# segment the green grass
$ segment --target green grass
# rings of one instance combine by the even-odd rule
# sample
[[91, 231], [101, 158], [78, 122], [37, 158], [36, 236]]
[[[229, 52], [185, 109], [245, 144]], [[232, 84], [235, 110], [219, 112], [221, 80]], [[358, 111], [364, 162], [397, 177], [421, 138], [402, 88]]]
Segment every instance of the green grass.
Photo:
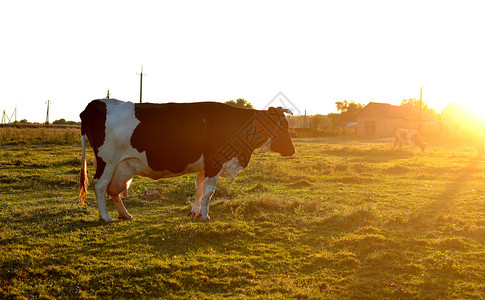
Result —
[[[62, 139], [31, 136], [25, 139], [17, 131], [19, 143], [7, 137], [0, 141], [0, 295], [9, 298], [194, 298], [329, 299], [358, 298], [378, 299], [389, 298], [483, 298], [485, 294], [485, 159], [471, 146], [431, 146], [425, 153], [393, 150], [390, 143], [375, 143], [335, 138], [294, 140], [297, 152], [292, 158], [284, 158], [274, 153], [268, 153], [257, 170], [251, 172], [261, 152], [255, 153], [250, 166], [233, 180], [221, 179], [211, 205], [211, 223], [187, 218], [195, 192], [195, 175], [156, 181], [136, 177], [124, 202], [135, 220], [100, 223], [92, 189], [83, 208], [76, 202], [81, 151], [77, 141], [65, 132], [54, 133]], [[111, 201], [108, 208], [113, 218], [118, 215]], [[89, 164], [89, 177], [93, 176], [93, 165]]]

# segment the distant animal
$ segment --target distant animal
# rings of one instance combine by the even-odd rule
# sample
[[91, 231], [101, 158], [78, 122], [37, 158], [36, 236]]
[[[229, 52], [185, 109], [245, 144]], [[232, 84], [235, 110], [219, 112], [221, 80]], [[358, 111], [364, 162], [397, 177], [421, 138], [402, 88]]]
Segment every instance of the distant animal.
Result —
[[419, 146], [423, 152], [425, 151], [427, 144], [424, 143], [422, 138], [418, 131], [414, 130], [406, 129], [397, 129], [395, 132], [394, 146], [392, 147], [395, 148], [398, 144], [401, 150], [403, 144], [408, 144], [411, 151], [414, 152], [414, 149], [415, 145]]
[[288, 130], [288, 123], [284, 114], [292, 112], [281, 107], [264, 110], [244, 109], [214, 102], [153, 104], [149, 103], [137, 104], [111, 99], [92, 100], [80, 115], [81, 121], [82, 163], [79, 192], [79, 199], [83, 204], [87, 195], [86, 136], [95, 154], [95, 172], [93, 181], [100, 219], [106, 221], [113, 221], [106, 208], [105, 195], [110, 195], [117, 209], [120, 219], [133, 219], [124, 206], [120, 194], [125, 194], [134, 175], [138, 175], [154, 179], [173, 177], [189, 173], [197, 173], [195, 199], [189, 215], [194, 218], [209, 219], [209, 203], [214, 191], [219, 177], [233, 177], [248, 165], [252, 152], [257, 148], [267, 144], [271, 150], [279, 153], [283, 156], [291, 156], [296, 152]]

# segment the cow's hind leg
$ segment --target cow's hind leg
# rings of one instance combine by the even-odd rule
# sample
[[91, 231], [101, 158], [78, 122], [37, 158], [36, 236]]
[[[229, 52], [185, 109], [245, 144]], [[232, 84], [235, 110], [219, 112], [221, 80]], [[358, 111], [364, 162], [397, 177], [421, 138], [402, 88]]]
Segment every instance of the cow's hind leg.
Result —
[[208, 214], [209, 212], [209, 203], [215, 191], [215, 189], [219, 176], [219, 174], [213, 177], [205, 177], [204, 180], [203, 193], [202, 202], [200, 210], [201, 218], [204, 220], [210, 220], [210, 218]]
[[126, 196], [128, 188], [134, 174], [134, 170], [130, 167], [127, 161], [123, 161], [117, 165], [107, 189], [108, 193], [111, 197], [119, 214], [119, 219], [128, 220], [133, 220], [133, 215], [129, 214], [124, 205], [120, 195], [122, 193]]
[[188, 215], [192, 217], [193, 218], [201, 218], [200, 210], [201, 208], [201, 203], [204, 193], [204, 189], [203, 191], [204, 185], [204, 172], [202, 171], [197, 173], [196, 189], [196, 193], [194, 202], [191, 210]]
[[95, 170], [95, 174], [93, 178], [93, 185], [98, 206], [99, 216], [100, 220], [108, 222], [112, 222], [113, 220], [110, 216], [107, 210], [106, 203], [106, 198], [107, 188], [111, 178], [113, 174], [114, 168], [111, 164], [107, 164], [95, 153], [94, 166]]
[[98, 208], [100, 219], [107, 222], [111, 222], [114, 220], [110, 216], [107, 209], [106, 204], [106, 196], [109, 180], [113, 172], [106, 172], [106, 169], [101, 178], [96, 179], [95, 177], [93, 180], [94, 187], [96, 198], [98, 204]]

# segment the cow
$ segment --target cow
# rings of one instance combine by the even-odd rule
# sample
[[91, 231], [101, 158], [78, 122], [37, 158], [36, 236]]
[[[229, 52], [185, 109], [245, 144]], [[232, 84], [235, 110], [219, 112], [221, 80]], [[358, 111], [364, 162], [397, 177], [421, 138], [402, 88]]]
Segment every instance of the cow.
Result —
[[119, 219], [130, 220], [134, 217], [126, 210], [120, 195], [126, 193], [134, 174], [156, 180], [191, 173], [197, 173], [195, 199], [189, 217], [209, 220], [209, 202], [214, 192], [219, 177], [231, 178], [248, 166], [252, 151], [264, 145], [269, 145], [269, 149], [286, 157], [293, 156], [295, 149], [288, 130], [289, 126], [284, 113], [292, 113], [288, 109], [271, 107], [266, 110], [259, 110], [240, 108], [217, 102], [175, 103], [154, 104], [150, 103], [135, 104], [114, 99], [100, 99], [91, 101], [80, 115], [81, 121], [82, 161], [79, 192], [79, 201], [84, 205], [88, 187], [85, 137], [87, 137], [95, 155], [95, 171], [93, 182], [100, 220], [113, 222], [106, 208], [105, 195], [111, 196], [119, 215]]
[[424, 143], [419, 132], [415, 130], [405, 129], [397, 129], [395, 132], [394, 146], [392, 147], [395, 148], [398, 144], [401, 150], [403, 144], [408, 144], [411, 151], [414, 152], [414, 149], [415, 145], [419, 146], [423, 153], [425, 150], [427, 145]]

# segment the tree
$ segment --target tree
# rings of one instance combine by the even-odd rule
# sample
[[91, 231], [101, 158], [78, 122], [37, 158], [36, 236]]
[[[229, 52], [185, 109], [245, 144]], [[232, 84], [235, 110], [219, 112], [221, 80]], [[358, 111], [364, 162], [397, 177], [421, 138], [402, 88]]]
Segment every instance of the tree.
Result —
[[360, 103], [355, 103], [353, 100], [349, 101], [345, 100], [343, 101], [335, 102], [337, 110], [340, 112], [340, 118], [339, 122], [355, 122], [358, 114], [364, 107], [364, 105]]
[[339, 126], [339, 125], [342, 121], [341, 120], [341, 114], [334, 113], [330, 113], [326, 115], [326, 117], [330, 126], [331, 127], [335, 128]]
[[249, 109], [254, 109], [253, 105], [248, 101], [242, 98], [238, 98], [237, 100], [230, 100], [223, 103], [227, 104], [232, 105], [232, 106], [244, 108]]
[[[413, 108], [419, 110], [419, 108], [420, 100], [416, 98], [411, 98], [407, 99], [403, 99], [401, 103], [401, 106], [408, 106]], [[436, 116], [436, 110], [430, 107], [429, 107], [427, 102], [423, 102], [421, 107], [422, 111], [432, 116]]]
[[51, 124], [54, 124], [63, 125], [67, 123], [65, 119], [63, 118], [56, 120]]
[[316, 129], [321, 128], [329, 127], [330, 125], [330, 121], [328, 117], [324, 115], [318, 114], [310, 116], [310, 121], [312, 128]]
[[78, 123], [74, 121], [67, 121], [63, 118], [60, 119], [56, 120], [55, 121], [51, 123], [53, 124], [60, 125], [75, 125]]

